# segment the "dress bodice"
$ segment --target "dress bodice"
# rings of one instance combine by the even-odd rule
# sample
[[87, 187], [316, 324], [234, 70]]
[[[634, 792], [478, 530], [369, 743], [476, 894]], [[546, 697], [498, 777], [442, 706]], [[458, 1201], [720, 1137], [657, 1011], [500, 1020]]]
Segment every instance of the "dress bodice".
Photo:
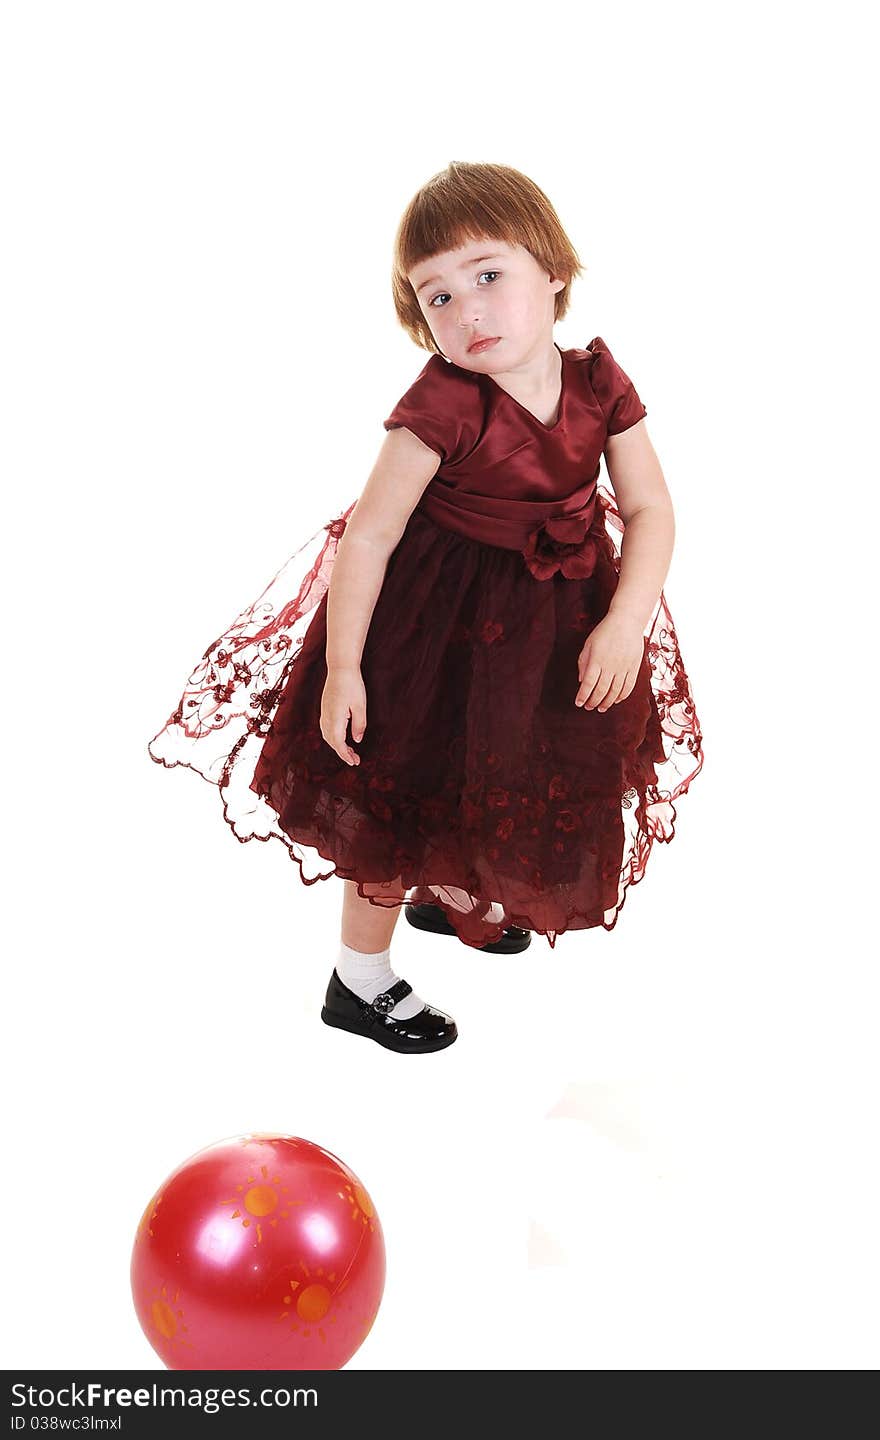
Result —
[[434, 354], [383, 424], [388, 429], [404, 424], [441, 456], [441, 463], [416, 506], [434, 521], [482, 543], [524, 550], [536, 527], [547, 518], [578, 518], [592, 524], [600, 460], [608, 435], [630, 427], [647, 413], [628, 376], [618, 366], [600, 336], [586, 349], [562, 349], [561, 390], [556, 423], [547, 426], [486, 374], [468, 371]]

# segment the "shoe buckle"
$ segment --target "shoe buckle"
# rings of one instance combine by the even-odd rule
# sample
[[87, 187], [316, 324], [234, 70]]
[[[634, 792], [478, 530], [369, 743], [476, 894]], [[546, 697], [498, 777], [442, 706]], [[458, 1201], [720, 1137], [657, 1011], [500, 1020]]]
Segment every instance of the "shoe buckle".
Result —
[[371, 1004], [372, 1008], [381, 1014], [387, 1014], [394, 1008], [395, 1000], [388, 992], [382, 992], [374, 998]]

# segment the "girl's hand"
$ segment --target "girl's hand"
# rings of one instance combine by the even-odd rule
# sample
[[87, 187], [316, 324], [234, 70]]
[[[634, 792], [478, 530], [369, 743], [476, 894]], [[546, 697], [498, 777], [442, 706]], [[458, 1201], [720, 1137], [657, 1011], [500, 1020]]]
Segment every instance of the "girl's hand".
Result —
[[644, 653], [644, 635], [635, 622], [610, 613], [592, 630], [578, 658], [579, 687], [575, 700], [576, 705], [604, 712], [613, 704], [626, 699], [634, 687]]
[[366, 694], [360, 667], [349, 669], [329, 669], [322, 697], [320, 725], [323, 738], [347, 764], [356, 765], [360, 764], [360, 757], [346, 742], [347, 725], [350, 715], [353, 741], [360, 743], [366, 727]]

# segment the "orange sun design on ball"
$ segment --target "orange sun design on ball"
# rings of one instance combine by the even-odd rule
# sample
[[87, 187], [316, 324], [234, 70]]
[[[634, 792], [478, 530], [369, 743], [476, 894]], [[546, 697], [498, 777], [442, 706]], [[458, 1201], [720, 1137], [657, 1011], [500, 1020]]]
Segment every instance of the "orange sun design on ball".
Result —
[[356, 1221], [360, 1219], [364, 1225], [368, 1225], [371, 1232], [375, 1232], [376, 1227], [374, 1207], [368, 1194], [362, 1185], [357, 1181], [347, 1182], [344, 1189], [337, 1192], [342, 1200], [351, 1206], [351, 1218]]
[[327, 1335], [322, 1322], [326, 1321], [328, 1326], [336, 1323], [336, 1314], [327, 1315], [334, 1303], [334, 1293], [344, 1288], [344, 1284], [336, 1287], [336, 1272], [326, 1273], [321, 1266], [312, 1274], [302, 1261], [299, 1266], [304, 1279], [288, 1281], [291, 1294], [283, 1296], [283, 1304], [286, 1308], [278, 1316], [279, 1321], [290, 1321], [291, 1333], [302, 1333], [304, 1338], [310, 1338], [314, 1332], [321, 1341], [326, 1343]]
[[293, 1199], [289, 1194], [289, 1186], [282, 1184], [280, 1175], [272, 1175], [268, 1166], [262, 1164], [259, 1168], [259, 1175], [249, 1175], [243, 1184], [236, 1187], [235, 1197], [222, 1200], [221, 1205], [230, 1205], [235, 1207], [230, 1218], [240, 1219], [244, 1229], [254, 1225], [258, 1244], [263, 1242], [262, 1226], [266, 1223], [272, 1227], [277, 1227], [279, 1221], [289, 1218], [291, 1207], [303, 1204], [302, 1200]]
[[167, 1287], [163, 1285], [161, 1291], [152, 1296], [149, 1302], [149, 1310], [150, 1320], [161, 1336], [173, 1349], [175, 1346], [192, 1348], [191, 1342], [185, 1338], [188, 1329], [184, 1321], [184, 1312], [179, 1306], [180, 1290], [175, 1291], [174, 1295], [170, 1296]]
[[149, 1201], [138, 1224], [136, 1235], [137, 1242], [146, 1234], [152, 1238], [154, 1233], [152, 1226], [153, 1221], [157, 1218], [162, 1201], [162, 1193], [160, 1192]]

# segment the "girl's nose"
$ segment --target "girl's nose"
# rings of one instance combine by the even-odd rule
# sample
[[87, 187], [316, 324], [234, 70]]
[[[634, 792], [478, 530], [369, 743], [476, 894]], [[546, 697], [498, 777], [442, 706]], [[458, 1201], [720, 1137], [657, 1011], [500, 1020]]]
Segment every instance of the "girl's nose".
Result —
[[461, 328], [471, 329], [478, 325], [482, 315], [483, 306], [477, 301], [472, 299], [460, 302], [458, 306], [457, 319], [458, 323]]

